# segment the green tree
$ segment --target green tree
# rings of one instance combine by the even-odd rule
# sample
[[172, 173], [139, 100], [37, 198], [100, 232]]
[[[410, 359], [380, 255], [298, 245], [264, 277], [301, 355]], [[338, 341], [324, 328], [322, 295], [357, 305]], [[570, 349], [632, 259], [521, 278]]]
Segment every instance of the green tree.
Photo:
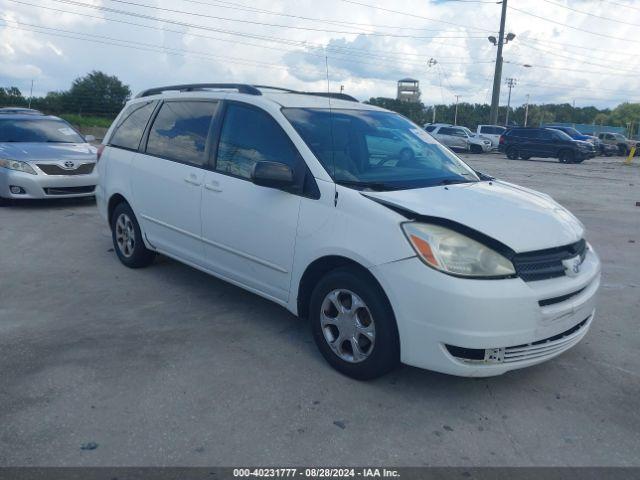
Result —
[[22, 106], [25, 104], [25, 100], [21, 92], [17, 87], [13, 86], [13, 87], [4, 88], [0, 88], [0, 106]]
[[74, 81], [70, 90], [63, 96], [62, 101], [64, 110], [69, 113], [75, 113], [83, 115], [100, 115], [112, 117], [117, 115], [131, 95], [131, 91], [129, 87], [121, 82], [116, 76], [110, 76], [102, 72], [94, 71], [85, 76], [78, 78]]

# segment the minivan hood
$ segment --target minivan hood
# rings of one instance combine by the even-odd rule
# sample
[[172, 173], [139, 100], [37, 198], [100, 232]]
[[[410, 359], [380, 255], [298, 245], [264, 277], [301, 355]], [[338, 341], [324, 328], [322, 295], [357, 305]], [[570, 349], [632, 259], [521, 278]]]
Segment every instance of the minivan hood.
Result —
[[41, 142], [35, 143], [10, 143], [0, 143], [0, 158], [23, 161], [27, 161], [47, 162], [45, 161], [58, 162], [68, 160], [83, 162], [95, 161], [96, 157], [96, 148], [87, 143], [47, 143]]
[[581, 239], [584, 234], [584, 227], [578, 219], [547, 195], [505, 182], [495, 180], [491, 182], [482, 182], [450, 185], [446, 187], [438, 187], [382, 192], [362, 192], [363, 195], [387, 205], [409, 211], [419, 215], [443, 218], [467, 226], [507, 245], [517, 253], [545, 249], [571, 244]]

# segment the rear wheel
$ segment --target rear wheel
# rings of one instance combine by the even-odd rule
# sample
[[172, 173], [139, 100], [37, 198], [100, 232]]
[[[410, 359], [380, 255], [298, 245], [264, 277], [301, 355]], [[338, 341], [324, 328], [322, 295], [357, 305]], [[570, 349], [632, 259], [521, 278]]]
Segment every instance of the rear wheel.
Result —
[[471, 153], [478, 154], [482, 153], [482, 147], [478, 145], [472, 144], [470, 147], [470, 149]]
[[152, 263], [155, 257], [155, 252], [148, 250], [144, 244], [141, 231], [136, 218], [130, 206], [126, 203], [120, 203], [114, 210], [111, 220], [112, 237], [114, 248], [121, 262], [126, 266], [130, 268], [139, 268], [147, 266]]
[[312, 294], [310, 306], [310, 316], [312, 333], [317, 346], [327, 362], [344, 375], [361, 380], [376, 378], [390, 371], [399, 364], [399, 339], [394, 315], [385, 294], [375, 282], [355, 269], [349, 268], [340, 268], [329, 273], [319, 281]]
[[508, 158], [512, 160], [516, 160], [519, 158], [519, 154], [518, 150], [514, 147], [510, 147], [506, 150], [506, 154]]
[[532, 157], [529, 155], [521, 155], [520, 158], [524, 160], [528, 160]]

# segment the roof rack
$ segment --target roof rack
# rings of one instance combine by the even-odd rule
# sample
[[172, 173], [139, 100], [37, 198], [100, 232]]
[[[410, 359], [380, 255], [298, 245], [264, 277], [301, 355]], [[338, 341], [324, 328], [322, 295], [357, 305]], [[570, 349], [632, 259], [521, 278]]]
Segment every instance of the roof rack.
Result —
[[294, 93], [323, 97], [325, 97], [342, 100], [356, 102], [360, 102], [355, 98], [347, 94], [334, 92], [317, 92], [303, 91], [293, 92]]
[[140, 98], [162, 93], [166, 91], [175, 91], [186, 92], [203, 90], [208, 89], [235, 89], [240, 93], [244, 93], [254, 95], [263, 95], [258, 89], [251, 85], [246, 84], [226, 83], [203, 83], [201, 84], [187, 84], [152, 88], [143, 91], [136, 95], [136, 98]]
[[356, 98], [343, 93], [323, 92], [298, 91], [285, 88], [263, 85], [255, 85], [231, 83], [202, 83], [200, 84], [188, 84], [151, 88], [141, 92], [134, 98], [140, 98], [162, 93], [166, 91], [175, 91], [186, 92], [199, 91], [209, 89], [228, 89], [237, 90], [238, 92], [257, 96], [262, 95], [260, 88], [274, 90], [288, 93], [326, 97], [348, 101], [359, 102]]

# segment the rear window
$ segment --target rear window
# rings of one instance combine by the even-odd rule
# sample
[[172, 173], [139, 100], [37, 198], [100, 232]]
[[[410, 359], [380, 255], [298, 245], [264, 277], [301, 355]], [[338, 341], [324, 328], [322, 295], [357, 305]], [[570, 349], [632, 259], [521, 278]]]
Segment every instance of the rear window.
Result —
[[539, 137], [539, 130], [535, 129], [514, 129], [508, 132], [508, 136], [512, 136], [524, 138], [535, 138]]
[[66, 121], [48, 118], [36, 118], [26, 119], [4, 119], [0, 120], [0, 142], [25, 143], [82, 143], [85, 141]]
[[138, 103], [128, 106], [125, 110], [110, 140], [109, 145], [132, 150], [138, 149], [145, 129], [149, 119], [155, 107], [155, 102], [150, 102], [146, 103]]

